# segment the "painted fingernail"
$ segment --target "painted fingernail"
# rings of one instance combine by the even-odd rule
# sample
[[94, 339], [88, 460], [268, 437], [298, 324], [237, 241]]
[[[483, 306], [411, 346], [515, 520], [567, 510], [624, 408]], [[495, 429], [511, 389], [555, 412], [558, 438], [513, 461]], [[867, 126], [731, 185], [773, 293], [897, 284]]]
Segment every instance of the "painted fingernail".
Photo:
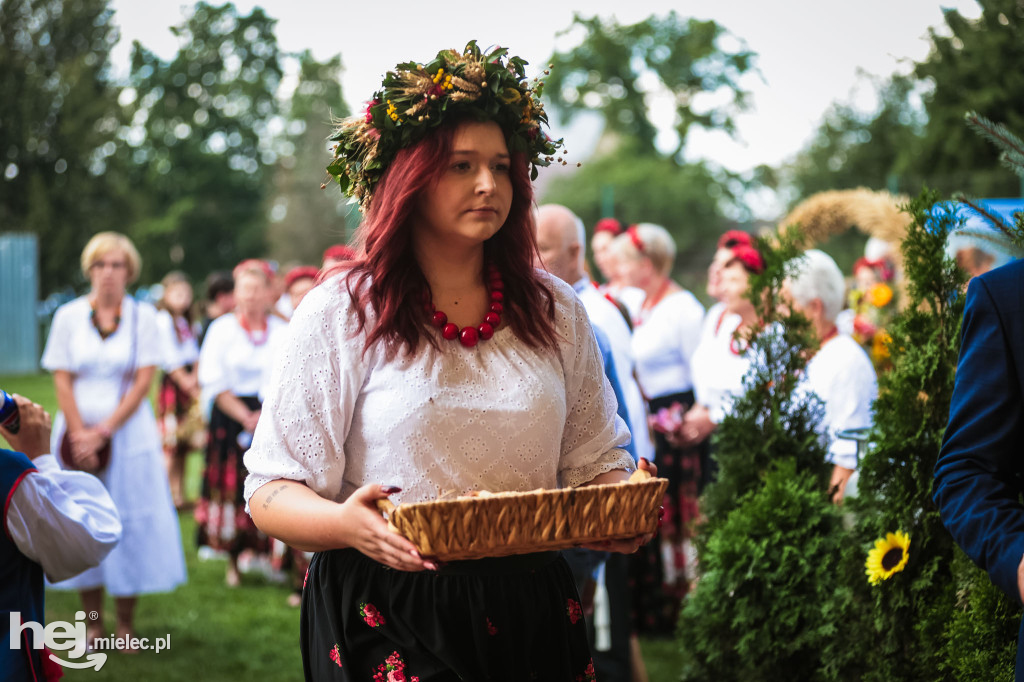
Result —
[[658, 515], [659, 520], [664, 518], [665, 514], [665, 510], [663, 506], [659, 506]]
[[389, 495], [397, 493], [402, 491], [402, 488], [393, 485], [391, 486], [381, 486], [381, 490], [385, 495]]

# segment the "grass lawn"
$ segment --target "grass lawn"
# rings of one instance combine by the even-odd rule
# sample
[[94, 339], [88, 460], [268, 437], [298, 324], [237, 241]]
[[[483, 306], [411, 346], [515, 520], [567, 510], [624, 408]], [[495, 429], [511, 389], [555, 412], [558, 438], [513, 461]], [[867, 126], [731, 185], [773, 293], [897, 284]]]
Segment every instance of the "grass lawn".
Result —
[[[199, 561], [196, 556], [194, 525], [190, 512], [179, 517], [188, 571], [188, 584], [169, 594], [144, 596], [139, 600], [136, 617], [137, 636], [153, 638], [170, 636], [170, 650], [156, 654], [151, 651], [130, 655], [112, 652], [101, 671], [65, 669], [66, 681], [143, 680], [154, 682], [194, 682], [248, 680], [264, 682], [299, 680], [302, 676], [298, 642], [299, 611], [286, 606], [287, 588], [250, 575], [244, 576], [242, 587], [233, 590], [224, 586], [225, 563], [221, 560]], [[644, 640], [641, 644], [651, 682], [672, 682], [678, 679], [679, 661], [678, 643], [670, 640]], [[0, 388], [27, 396], [55, 413], [57, 408], [52, 381], [48, 375], [0, 376]], [[82, 608], [77, 594], [47, 590], [46, 620], [74, 621], [74, 613]], [[196, 498], [202, 464], [201, 454], [193, 453], [187, 464], [188, 495]], [[108, 596], [104, 617], [108, 630], [114, 630], [113, 602]]]

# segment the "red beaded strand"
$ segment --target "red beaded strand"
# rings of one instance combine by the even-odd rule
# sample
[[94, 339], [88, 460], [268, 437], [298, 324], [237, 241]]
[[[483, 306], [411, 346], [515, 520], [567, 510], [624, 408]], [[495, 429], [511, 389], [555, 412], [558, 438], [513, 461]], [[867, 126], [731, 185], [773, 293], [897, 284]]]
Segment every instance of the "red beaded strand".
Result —
[[453, 340], [458, 339], [461, 344], [467, 348], [475, 346], [479, 340], [486, 340], [492, 337], [496, 329], [500, 326], [503, 309], [503, 282], [500, 274], [496, 268], [492, 266], [489, 270], [488, 283], [488, 292], [491, 303], [483, 321], [476, 327], [468, 326], [460, 329], [457, 325], [449, 322], [446, 314], [442, 311], [437, 310], [432, 303], [428, 303], [428, 310], [431, 314], [431, 320], [433, 325], [441, 330], [442, 337], [447, 340]]

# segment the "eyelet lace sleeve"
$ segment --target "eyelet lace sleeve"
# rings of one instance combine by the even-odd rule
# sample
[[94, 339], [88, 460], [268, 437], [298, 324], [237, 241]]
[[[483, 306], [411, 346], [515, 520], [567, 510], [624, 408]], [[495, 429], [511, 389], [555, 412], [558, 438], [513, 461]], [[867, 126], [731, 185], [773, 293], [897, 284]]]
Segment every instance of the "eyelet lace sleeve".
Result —
[[336, 277], [320, 285], [309, 293], [289, 324], [278, 353], [252, 445], [244, 459], [249, 474], [245, 483], [246, 511], [255, 491], [272, 480], [288, 479], [302, 482], [326, 499], [339, 500], [346, 463], [344, 445], [360, 390], [367, 371], [362, 352], [363, 336], [353, 337], [354, 321], [348, 310], [351, 300]]

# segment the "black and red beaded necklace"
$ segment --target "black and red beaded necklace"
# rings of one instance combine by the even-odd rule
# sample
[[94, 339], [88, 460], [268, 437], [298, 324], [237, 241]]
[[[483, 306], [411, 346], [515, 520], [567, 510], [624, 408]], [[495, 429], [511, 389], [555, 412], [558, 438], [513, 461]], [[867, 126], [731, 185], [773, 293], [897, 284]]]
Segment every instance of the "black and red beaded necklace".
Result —
[[90, 321], [102, 339], [105, 340], [114, 334], [119, 327], [121, 320], [121, 306], [119, 303], [112, 327], [103, 327], [99, 322], [97, 315], [96, 301], [90, 300], [91, 311], [90, 312]]

